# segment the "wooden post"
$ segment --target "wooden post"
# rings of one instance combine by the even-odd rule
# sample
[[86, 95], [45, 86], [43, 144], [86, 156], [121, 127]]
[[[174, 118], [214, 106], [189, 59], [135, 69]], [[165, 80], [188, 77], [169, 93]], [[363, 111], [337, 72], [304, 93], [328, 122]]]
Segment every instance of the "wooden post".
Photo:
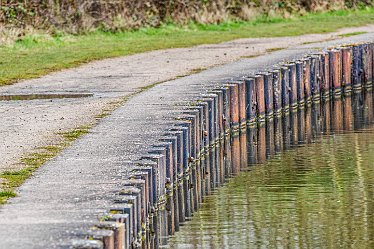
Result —
[[275, 70], [271, 73], [273, 74], [272, 80], [273, 78], [272, 88], [273, 86], [273, 104], [274, 116], [279, 118], [282, 114], [282, 97], [281, 74], [280, 70]]
[[255, 87], [256, 93], [257, 113], [257, 122], [260, 126], [264, 124], [265, 122], [265, 109], [264, 86], [264, 76], [262, 75], [256, 75], [255, 78]]
[[352, 92], [352, 48], [350, 47], [343, 47], [342, 49], [341, 47], [342, 55], [342, 83], [343, 91], [345, 96], [350, 96]]
[[331, 85], [333, 92], [333, 97], [336, 99], [341, 98], [342, 88], [342, 66], [341, 51], [337, 49], [333, 49], [329, 51], [330, 71], [330, 79]]

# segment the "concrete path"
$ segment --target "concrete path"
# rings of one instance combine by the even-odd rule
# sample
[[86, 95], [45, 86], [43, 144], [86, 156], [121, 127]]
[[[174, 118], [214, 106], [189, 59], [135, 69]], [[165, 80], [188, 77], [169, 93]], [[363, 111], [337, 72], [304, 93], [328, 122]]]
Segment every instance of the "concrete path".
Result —
[[242, 39], [214, 45], [204, 45], [188, 48], [163, 50], [89, 63], [78, 68], [66, 70], [48, 75], [39, 79], [24, 81], [17, 84], [0, 88], [0, 94], [71, 93], [94, 93], [93, 97], [87, 98], [65, 99], [54, 99], [19, 101], [0, 101], [0, 172], [9, 169], [17, 169], [23, 166], [20, 163], [21, 158], [33, 152], [36, 148], [56, 143], [60, 138], [57, 133], [81, 126], [94, 123], [97, 115], [99, 115], [113, 103], [144, 87], [160, 82], [170, 80], [179, 76], [187, 75], [204, 69], [238, 60], [242, 58], [263, 54], [270, 50], [293, 47], [300, 44], [340, 38], [338, 35], [361, 31], [366, 32], [374, 32], [374, 25], [362, 27], [344, 29], [334, 33], [325, 34], [307, 35], [296, 37], [268, 38]]
[[[0, 248], [59, 248], [67, 244], [92, 223], [96, 222], [98, 217], [110, 208], [117, 191], [121, 188], [120, 182], [126, 178], [132, 167], [131, 161], [139, 159], [147, 150], [174, 122], [181, 104], [186, 104], [199, 97], [201, 93], [230, 79], [250, 75], [262, 70], [270, 69], [277, 63], [300, 58], [307, 53], [315, 52], [323, 48], [338, 44], [365, 41], [374, 41], [374, 31], [367, 34], [328, 42], [298, 46], [254, 58], [248, 58], [232, 63], [207, 70], [197, 74], [163, 83], [133, 97], [124, 105], [116, 110], [92, 129], [90, 133], [77, 140], [73, 145], [56, 158], [47, 163], [36, 172], [19, 190], [18, 197], [12, 199], [10, 204], [6, 205], [0, 209]], [[114, 84], [109, 87], [110, 80], [106, 84], [96, 87], [92, 86], [96, 80], [91, 77], [92, 83], [87, 86], [79, 86], [85, 90], [93, 91], [97, 88], [97, 98], [102, 95], [103, 101], [121, 96], [127, 92], [122, 84]], [[67, 89], [72, 89], [80, 84], [74, 83], [71, 77], [71, 83], [67, 84]], [[14, 87], [28, 91], [27, 82]], [[79, 70], [87, 70], [92, 64], [70, 72], [79, 75]], [[42, 82], [34, 89], [43, 89], [43, 85], [50, 85]], [[116, 79], [115, 82], [121, 83], [123, 79]], [[108, 85], [108, 91], [105, 91], [105, 85]], [[157, 65], [153, 67], [156, 73]], [[167, 53], [162, 51], [153, 53]], [[95, 70], [93, 74], [99, 73]]]

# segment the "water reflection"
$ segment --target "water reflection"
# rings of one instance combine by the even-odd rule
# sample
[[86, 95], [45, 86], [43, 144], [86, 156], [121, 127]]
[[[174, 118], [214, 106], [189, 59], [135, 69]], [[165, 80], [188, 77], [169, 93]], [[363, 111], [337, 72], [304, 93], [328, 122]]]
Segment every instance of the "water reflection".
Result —
[[[250, 128], [233, 137], [224, 148], [225, 168], [232, 167], [236, 177], [230, 179], [224, 187], [218, 189], [212, 196], [206, 197], [199, 211], [195, 213], [194, 218], [183, 226], [180, 231], [170, 238], [167, 248], [374, 248], [374, 106], [372, 93], [361, 94], [332, 102], [323, 102], [301, 111], [280, 117], [268, 122], [264, 126]], [[243, 162], [250, 165], [261, 164], [247, 168], [243, 171]], [[243, 148], [244, 140], [248, 145]]]

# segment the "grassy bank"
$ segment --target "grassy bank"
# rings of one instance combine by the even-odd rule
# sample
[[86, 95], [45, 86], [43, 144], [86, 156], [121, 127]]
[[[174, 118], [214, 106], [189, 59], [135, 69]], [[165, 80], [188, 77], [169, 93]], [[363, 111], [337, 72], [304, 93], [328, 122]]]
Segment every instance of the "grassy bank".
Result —
[[166, 25], [159, 28], [146, 28], [131, 32], [112, 33], [98, 32], [75, 36], [62, 34], [54, 37], [46, 35], [30, 35], [23, 38], [11, 45], [0, 47], [0, 85], [10, 84], [22, 79], [35, 78], [53, 71], [76, 66], [89, 61], [106, 58], [133, 54], [152, 50], [181, 47], [186, 47], [200, 44], [217, 43], [239, 38], [294, 36], [311, 33], [318, 33], [331, 32], [341, 28], [359, 26], [374, 22], [374, 8], [362, 10], [349, 10], [318, 14], [309, 14], [305, 16], [291, 19], [261, 18], [248, 22], [226, 23], [218, 25], [192, 25], [181, 27], [173, 25]]

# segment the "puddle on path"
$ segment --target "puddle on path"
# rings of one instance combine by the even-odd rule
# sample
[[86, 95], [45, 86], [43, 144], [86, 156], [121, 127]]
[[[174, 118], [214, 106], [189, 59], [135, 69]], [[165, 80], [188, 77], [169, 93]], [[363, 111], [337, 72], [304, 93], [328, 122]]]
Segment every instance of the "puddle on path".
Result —
[[43, 93], [41, 94], [8, 94], [0, 95], [0, 101], [14, 101], [25, 100], [46, 99], [53, 99], [74, 98], [80, 98], [91, 97], [94, 95], [91, 93]]

